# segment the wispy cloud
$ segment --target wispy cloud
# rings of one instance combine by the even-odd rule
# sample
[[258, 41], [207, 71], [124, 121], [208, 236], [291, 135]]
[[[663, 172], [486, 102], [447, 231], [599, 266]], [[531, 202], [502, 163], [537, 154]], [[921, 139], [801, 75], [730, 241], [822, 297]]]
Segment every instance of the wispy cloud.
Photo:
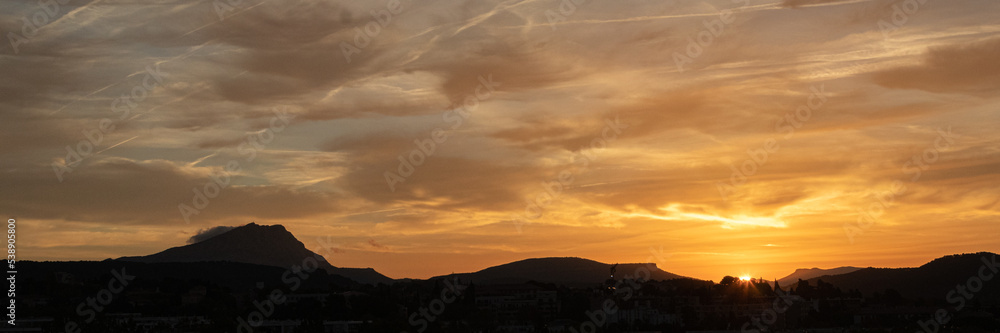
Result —
[[[584, 256], [613, 262], [644, 255], [646, 247], [668, 246], [690, 255], [672, 263], [674, 272], [708, 278], [722, 275], [698, 262], [710, 255], [729, 264], [784, 265], [809, 256], [850, 256], [853, 264], [884, 265], [887, 258], [995, 246], [1000, 167], [998, 100], [997, 25], [993, 25], [1000, 1], [956, 0], [945, 6], [923, 6], [890, 34], [880, 31], [879, 20], [892, 20], [892, 0], [779, 0], [741, 5], [727, 0], [585, 2], [563, 20], [550, 21], [547, 11], [560, 9], [558, 0], [406, 1], [404, 9], [383, 24], [370, 13], [386, 9], [386, 1], [248, 1], [221, 18], [210, 3], [93, 1], [61, 8], [62, 13], [15, 53], [8, 42], [0, 51], [0, 162], [0, 211], [58, 226], [35, 245], [48, 250], [39, 259], [100, 259], [176, 245], [212, 226], [278, 222], [305, 238], [331, 234], [352, 253], [337, 266], [370, 266], [402, 276], [425, 277], [526, 256]], [[937, 128], [950, 126], [963, 136], [910, 186], [860, 243], [848, 248], [842, 227], [894, 180], [907, 176], [902, 168], [934, 143]], [[192, 225], [184, 225], [177, 208], [224, 174], [229, 182]], [[19, 32], [22, 20], [41, 9], [34, 2], [0, 1], [0, 31]], [[122, 225], [144, 236], [102, 248], [96, 235]], [[158, 64], [169, 79], [152, 90], [138, 89], [149, 64]], [[609, 145], [602, 131], [610, 114], [629, 126]], [[85, 155], [60, 184], [52, 168], [75, 154]], [[387, 190], [385, 173], [405, 171], [419, 163], [396, 192]], [[821, 85], [830, 96], [819, 110], [800, 108]], [[486, 75], [498, 82], [488, 99], [471, 98]], [[510, 216], [536, 214], [540, 215], [518, 235]], [[273, 124], [275, 107], [286, 107], [295, 120]], [[718, 183], [742, 183], [723, 201], [716, 187]], [[362, 52], [346, 62], [342, 47], [364, 43]], [[112, 107], [142, 99], [125, 118]], [[677, 55], [698, 57], [681, 73], [676, 66]], [[934, 249], [912, 251], [930, 235], [936, 239]], [[543, 212], [525, 211], [530, 203], [548, 201]], [[74, 238], [73, 251], [58, 243]]]

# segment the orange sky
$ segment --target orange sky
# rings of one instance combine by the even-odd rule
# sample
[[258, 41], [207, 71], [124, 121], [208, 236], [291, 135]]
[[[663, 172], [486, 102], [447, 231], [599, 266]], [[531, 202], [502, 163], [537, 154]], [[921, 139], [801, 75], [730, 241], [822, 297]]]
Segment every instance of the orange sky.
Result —
[[[652, 261], [671, 273], [718, 281], [724, 274], [780, 278], [799, 268], [916, 266], [946, 254], [999, 250], [1000, 173], [1000, 42], [999, 3], [991, 0], [929, 1], [915, 8], [890, 0], [664, 1], [565, 2], [550, 0], [468, 1], [350, 1], [300, 0], [277, 2], [246, 0], [236, 7], [213, 7], [211, 2], [73, 3], [45, 10], [33, 2], [0, 3], [0, 31], [9, 37], [0, 52], [0, 212], [18, 219], [22, 258], [38, 260], [95, 260], [153, 253], [174, 246], [215, 225], [283, 224], [310, 248], [319, 251], [319, 236], [337, 247], [324, 254], [336, 267], [372, 267], [393, 278], [418, 278], [469, 271], [531, 257], [578, 256], [609, 263]], [[33, 35], [20, 19], [38, 14], [45, 19]]]

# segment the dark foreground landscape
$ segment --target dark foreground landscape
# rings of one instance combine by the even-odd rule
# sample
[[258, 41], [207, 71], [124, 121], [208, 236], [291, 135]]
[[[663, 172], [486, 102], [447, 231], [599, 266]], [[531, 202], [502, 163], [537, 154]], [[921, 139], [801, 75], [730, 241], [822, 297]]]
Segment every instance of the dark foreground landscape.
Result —
[[7, 304], [1, 332], [114, 333], [120, 332], [291, 333], [360, 332], [516, 332], [520, 333], [791, 332], [1000, 333], [1000, 66], [1000, 0], [0, 0], [0, 215], [7, 217]]
[[16, 331], [47, 332], [647, 332], [997, 332], [1000, 327], [1000, 284], [992, 278], [999, 274], [995, 253], [986, 252], [946, 256], [914, 268], [872, 268], [802, 269], [781, 280], [724, 276], [720, 281], [703, 281], [669, 273], [652, 264], [609, 264], [578, 258], [532, 258], [475, 272], [436, 277], [427, 280], [391, 279], [371, 269], [336, 268], [308, 249], [283, 227], [250, 224], [200, 242], [144, 257], [126, 257], [95, 262], [23, 262], [19, 264], [19, 308]]

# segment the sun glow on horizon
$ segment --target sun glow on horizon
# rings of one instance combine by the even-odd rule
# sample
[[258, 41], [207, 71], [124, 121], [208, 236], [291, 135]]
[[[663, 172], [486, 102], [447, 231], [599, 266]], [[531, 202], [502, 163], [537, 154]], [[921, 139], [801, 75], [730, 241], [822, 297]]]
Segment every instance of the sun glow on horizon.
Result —
[[[205, 25], [205, 9], [180, 2], [113, 4], [89, 1], [65, 19], [53, 14], [45, 32], [0, 52], [0, 91], [12, 90], [0, 102], [0, 188], [0, 210], [11, 218], [22, 217], [23, 259], [39, 261], [101, 260], [158, 253], [252, 221], [284, 226], [299, 242], [337, 267], [366, 267], [393, 278], [425, 279], [480, 270], [534, 258], [582, 258], [604, 263], [648, 263], [669, 274], [734, 285], [732, 290], [765, 288], [802, 267], [918, 267], [946, 255], [1000, 250], [1000, 218], [999, 132], [1000, 86], [1000, 69], [994, 60], [1000, 46], [999, 1], [957, 0], [946, 6], [921, 6], [918, 23], [893, 30], [891, 44], [876, 23], [895, 16], [894, 7], [868, 0], [781, 0], [737, 8], [718, 0], [609, 2], [576, 8], [556, 34], [541, 2], [433, 0], [385, 26], [378, 42], [344, 53], [340, 36], [349, 37], [372, 20], [347, 20], [340, 16], [386, 11], [383, 1], [259, 1], [224, 26]], [[697, 17], [713, 17], [731, 9], [742, 15], [696, 59], [674, 61], [705, 28]], [[124, 126], [102, 126], [109, 104], [138, 85], [145, 87], [125, 103], [158, 112]], [[35, 18], [39, 6], [29, 1], [0, 1], [0, 17]], [[71, 46], [74, 52], [60, 53], [59, 68], [45, 66], [57, 45]], [[275, 26], [248, 34], [232, 29], [257, 22]], [[211, 186], [231, 187], [208, 199]], [[287, 38], [286, 29], [299, 30], [304, 38]], [[614, 278], [636, 273], [622, 265]]]

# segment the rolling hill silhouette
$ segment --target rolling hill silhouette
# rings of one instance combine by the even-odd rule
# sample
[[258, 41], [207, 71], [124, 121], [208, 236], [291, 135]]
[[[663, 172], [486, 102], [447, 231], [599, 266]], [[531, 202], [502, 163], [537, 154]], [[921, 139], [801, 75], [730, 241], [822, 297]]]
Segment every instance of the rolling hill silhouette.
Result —
[[[519, 283], [530, 281], [553, 283], [571, 286], [589, 286], [602, 283], [610, 277], [610, 269], [612, 265], [587, 259], [572, 257], [565, 257], [561, 258], [537, 258], [518, 261], [488, 268], [472, 273], [465, 273], [434, 277], [434, 279], [456, 276], [463, 280], [470, 281], [479, 284], [496, 284]], [[626, 276], [635, 277], [638, 268], [645, 266], [650, 270], [650, 280], [663, 280], [676, 279], [685, 277], [661, 270], [654, 264], [628, 263], [630, 264], [619, 264], [616, 271], [616, 279], [620, 279]]]
[[[287, 268], [294, 265], [301, 266], [304, 259], [310, 257], [316, 258], [322, 268], [329, 274], [342, 276], [359, 283], [372, 284], [395, 282], [371, 268], [341, 268], [331, 265], [322, 257], [308, 249], [281, 225], [266, 226], [250, 223], [196, 243], [172, 248], [151, 255], [117, 258], [117, 262], [137, 262], [151, 264], [226, 262]], [[916, 268], [870, 268], [843, 267], [832, 269], [800, 269], [778, 281], [784, 287], [792, 287], [800, 278], [814, 285], [818, 279], [831, 284], [845, 291], [857, 290], [866, 295], [893, 289], [905, 297], [943, 299], [957, 284], [963, 284], [997, 254], [987, 252], [971, 254], [951, 255], [936, 259]], [[479, 284], [503, 284], [533, 281], [560, 284], [572, 287], [589, 286], [602, 283], [608, 279], [611, 265], [592, 260], [573, 257], [527, 259], [487, 268], [476, 272], [434, 277], [430, 280], [453, 276]], [[652, 280], [668, 280], [686, 277], [661, 270], [654, 264], [631, 263], [618, 265], [616, 278], [635, 277], [638, 267], [648, 267]], [[1000, 300], [1000, 282], [983, 283], [982, 299]], [[149, 268], [173, 267], [160, 265]]]
[[862, 269], [858, 267], [845, 266], [831, 269], [822, 269], [818, 268], [804, 269], [800, 268], [791, 274], [778, 280], [779, 285], [786, 286], [796, 284], [799, 279], [806, 280], [824, 276], [831, 276], [849, 273]]
[[[978, 276], [981, 267], [986, 266], [985, 261], [992, 263], [997, 254], [988, 252], [952, 255], [939, 258], [915, 268], [866, 268], [845, 274], [812, 278], [807, 281], [814, 285], [818, 279], [840, 288], [845, 291], [855, 289], [868, 296], [875, 292], [883, 293], [888, 289], [895, 290], [905, 297], [933, 299], [944, 300], [951, 291], [958, 285], [965, 286], [970, 279]], [[982, 283], [982, 290], [975, 294], [975, 298], [981, 300], [989, 300], [1000, 303], [1000, 273], [992, 272], [990, 267], [985, 267], [985, 274], [994, 274], [992, 281], [986, 281]]]
[[339, 268], [331, 265], [321, 256], [309, 250], [281, 225], [265, 226], [251, 223], [196, 243], [172, 248], [148, 256], [123, 257], [116, 259], [122, 261], [152, 263], [230, 262], [244, 263], [289, 268], [293, 266], [302, 266], [304, 258], [315, 257], [322, 268], [330, 274], [343, 276], [360, 283], [371, 284], [385, 283], [389, 284], [395, 281], [369, 268]]

